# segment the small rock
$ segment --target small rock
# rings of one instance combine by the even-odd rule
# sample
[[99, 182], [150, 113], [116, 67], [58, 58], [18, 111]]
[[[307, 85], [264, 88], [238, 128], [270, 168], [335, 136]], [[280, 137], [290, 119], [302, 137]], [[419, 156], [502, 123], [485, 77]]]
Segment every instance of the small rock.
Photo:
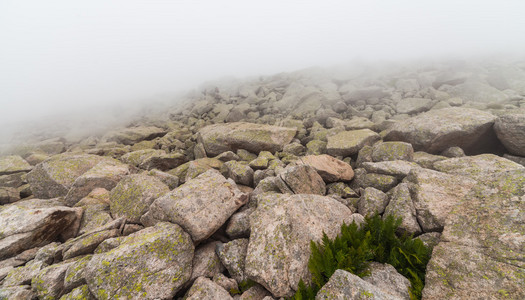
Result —
[[284, 193], [307, 194], [313, 194], [324, 195], [326, 191], [326, 186], [322, 178], [315, 170], [315, 169], [307, 165], [299, 165], [297, 166], [287, 167], [282, 173], [277, 176], [277, 180], [276, 182], [280, 190]]
[[324, 181], [328, 183], [332, 182], [341, 181], [349, 181], [353, 179], [354, 173], [352, 167], [348, 164], [342, 161], [332, 157], [328, 155], [308, 155], [300, 158], [299, 163], [311, 166], [317, 171]]
[[358, 204], [358, 211], [361, 215], [370, 217], [376, 214], [382, 214], [384, 211], [389, 199], [385, 193], [381, 191], [371, 187], [367, 187], [363, 191]]
[[371, 155], [372, 161], [376, 162], [385, 161], [402, 160], [409, 161], [413, 160], [414, 151], [411, 144], [403, 142], [380, 142], [382, 143], [377, 143], [373, 146]]
[[185, 297], [186, 300], [206, 300], [225, 299], [223, 300], [233, 299], [228, 292], [222, 287], [211, 280], [207, 278], [203, 277], [199, 277], [195, 281], [193, 285], [187, 293]]
[[241, 282], [247, 279], [244, 272], [246, 255], [248, 244], [248, 239], [236, 239], [224, 244], [220, 243], [216, 245], [216, 252], [219, 257], [222, 264], [227, 269], [230, 276], [238, 282]]
[[345, 131], [329, 137], [327, 139], [328, 141], [326, 150], [328, 155], [337, 156], [350, 156], [358, 153], [360, 149], [366, 145], [371, 145], [380, 140], [380, 136], [376, 133], [368, 129], [363, 129], [361, 130]]

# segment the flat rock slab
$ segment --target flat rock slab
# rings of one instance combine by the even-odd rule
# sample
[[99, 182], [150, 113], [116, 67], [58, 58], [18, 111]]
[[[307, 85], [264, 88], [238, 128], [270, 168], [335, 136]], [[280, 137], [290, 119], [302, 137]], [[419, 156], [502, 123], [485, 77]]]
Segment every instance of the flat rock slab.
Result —
[[21, 157], [17, 155], [11, 155], [13, 156], [8, 156], [0, 157], [0, 175], [4, 175], [9, 174], [21, 172], [27, 172], [31, 170], [32, 166], [26, 161]]
[[90, 292], [99, 299], [115, 299], [119, 298], [132, 299], [172, 299], [178, 291], [191, 276], [194, 251], [193, 243], [189, 235], [178, 225], [165, 222], [161, 222], [155, 225], [134, 233], [123, 239], [119, 245], [107, 252], [95, 254], [86, 266], [84, 273]]
[[499, 117], [495, 122], [494, 129], [496, 133], [498, 138], [509, 152], [512, 154], [520, 156], [525, 156], [525, 112], [521, 114], [510, 114]]
[[396, 109], [399, 114], [410, 114], [419, 113], [428, 110], [431, 106], [432, 99], [420, 98], [405, 98], [397, 102]]
[[258, 153], [264, 150], [272, 152], [281, 151], [286, 144], [290, 143], [297, 131], [295, 128], [280, 127], [262, 124], [258, 124], [242, 122], [234, 122], [236, 123], [218, 124], [207, 126], [199, 130], [199, 141], [203, 144], [208, 156], [215, 156], [227, 151], [235, 151], [238, 149], [244, 149], [254, 153]]
[[306, 194], [313, 194], [324, 195], [326, 191], [326, 185], [322, 178], [316, 171], [314, 168], [308, 165], [289, 166], [280, 174], [277, 177], [276, 182], [280, 189], [283, 193]]
[[406, 179], [408, 182], [413, 184], [411, 190], [412, 199], [417, 213], [417, 219], [421, 227], [424, 232], [441, 231], [450, 212], [468, 193], [472, 187], [476, 184], [476, 181], [467, 177], [458, 175], [451, 175], [437, 171], [422, 169], [412, 169]]
[[32, 200], [19, 201], [10, 205], [0, 206], [0, 260], [16, 255], [28, 249], [44, 245], [53, 241], [73, 224], [77, 221], [78, 215], [78, 211], [82, 208], [71, 208], [61, 205], [61, 202], [53, 200], [30, 199]]
[[322, 154], [324, 155], [308, 155], [300, 158], [298, 163], [308, 165], [314, 168], [326, 183], [334, 182], [339, 181], [349, 181], [354, 178], [354, 173], [352, 167], [348, 164], [340, 160], [328, 155]]
[[455, 107], [430, 111], [400, 122], [395, 123], [386, 133], [384, 137], [384, 141], [402, 141], [411, 143], [415, 151], [424, 151], [429, 153], [436, 154], [450, 147], [455, 146], [461, 147], [467, 153], [478, 152], [482, 149], [493, 146], [496, 141], [492, 129], [496, 117], [490, 113], [470, 108], [459, 108]]
[[443, 232], [440, 243], [434, 248], [432, 257], [427, 267], [426, 284], [423, 293], [423, 299], [441, 299], [445, 298], [464, 299], [525, 299], [525, 170], [515, 170], [493, 174], [488, 174], [484, 181], [474, 187], [469, 195], [462, 200], [450, 213]]
[[248, 195], [240, 191], [233, 180], [227, 179], [215, 170], [210, 170], [188, 181], [174, 190], [155, 200], [150, 208], [150, 212], [153, 218], [157, 220], [168, 221], [178, 224], [191, 235], [194, 242], [202, 241], [210, 236], [227, 221], [234, 212], [248, 201]]
[[155, 138], [164, 136], [168, 132], [164, 129], [152, 126], [141, 126], [139, 127], [127, 128], [122, 130], [110, 132], [105, 135], [102, 139], [109, 142], [116, 142], [120, 144], [128, 145], [132, 145], [141, 141], [146, 140], [151, 140]]
[[343, 131], [336, 134], [332, 136], [327, 137], [327, 142], [326, 153], [333, 156], [342, 156], [344, 157], [353, 155], [358, 153], [360, 149], [367, 145], [369, 146], [380, 140], [380, 135], [369, 129], [360, 129], [362, 130]]
[[434, 169], [438, 170], [438, 171], [450, 174], [466, 176], [476, 180], [484, 180], [488, 174], [514, 170], [525, 170], [525, 167], [519, 164], [505, 158], [491, 154], [480, 154], [482, 155], [460, 157], [442, 160], [434, 163]]
[[276, 297], [282, 297], [291, 296], [298, 287], [300, 279], [310, 283], [311, 277], [307, 267], [310, 254], [310, 240], [320, 241], [324, 231], [331, 239], [340, 233], [340, 228], [343, 222], [350, 224], [354, 219], [350, 209], [334, 199], [330, 197], [303, 194], [299, 195], [288, 195], [273, 193], [267, 193], [259, 196], [257, 209], [250, 216], [251, 231], [245, 265], [245, 275], [262, 285]]

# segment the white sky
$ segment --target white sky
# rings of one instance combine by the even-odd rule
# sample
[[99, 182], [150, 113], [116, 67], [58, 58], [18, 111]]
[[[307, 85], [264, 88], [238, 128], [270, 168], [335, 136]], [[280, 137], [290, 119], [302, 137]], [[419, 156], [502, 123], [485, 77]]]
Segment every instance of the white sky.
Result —
[[193, 88], [203, 81], [230, 75], [238, 76], [275, 73], [313, 66], [348, 62], [357, 57], [369, 59], [403, 59], [442, 55], [477, 55], [497, 51], [525, 52], [525, 0], [476, 1], [464, 0], [329, 1], [275, 1], [193, 0], [183, 1], [93, 0], [46, 0], [0, 0], [0, 119], [4, 121], [41, 116], [56, 109], [62, 111], [80, 107], [148, 97], [161, 93]]

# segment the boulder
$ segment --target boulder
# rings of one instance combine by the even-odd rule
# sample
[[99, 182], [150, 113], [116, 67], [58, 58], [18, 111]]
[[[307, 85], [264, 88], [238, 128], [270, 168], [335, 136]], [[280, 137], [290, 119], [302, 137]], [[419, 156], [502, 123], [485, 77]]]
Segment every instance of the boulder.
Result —
[[251, 231], [245, 264], [245, 275], [262, 285], [276, 297], [292, 296], [302, 278], [308, 284], [311, 280], [307, 265], [310, 255], [310, 240], [320, 241], [324, 232], [332, 239], [340, 232], [340, 227], [345, 221], [348, 225], [354, 218], [350, 209], [344, 205], [330, 197], [304, 194], [298, 195], [291, 195], [272, 193], [267, 193], [259, 196], [258, 206], [255, 212], [251, 214], [250, 219]]
[[399, 115], [400, 114], [413, 114], [422, 112], [427, 110], [431, 108], [432, 100], [423, 98], [404, 98], [397, 102], [396, 109]]
[[425, 169], [412, 169], [406, 179], [408, 182], [413, 183], [411, 191], [412, 198], [416, 210], [418, 222], [424, 232], [441, 231], [450, 212], [468, 193], [472, 187], [476, 184], [475, 180], [459, 175], [451, 175], [436, 171]]
[[252, 168], [248, 164], [236, 161], [228, 161], [222, 165], [221, 169], [221, 173], [227, 178], [233, 179], [236, 183], [248, 186], [253, 186], [253, 180], [254, 172]]
[[239, 283], [247, 279], [245, 275], [245, 262], [247, 250], [249, 239], [236, 239], [226, 243], [218, 243], [216, 247], [216, 252], [219, 257], [222, 264], [228, 271], [229, 275]]
[[381, 289], [351, 273], [343, 270], [338, 269], [333, 274], [325, 285], [319, 291], [315, 299], [318, 300], [328, 299], [326, 300], [347, 299], [363, 299], [386, 300], [398, 300], [403, 299], [386, 293]]
[[118, 185], [111, 191], [110, 198], [110, 209], [111, 213], [114, 218], [125, 217], [129, 223], [138, 223], [142, 215], [146, 213], [155, 199], [169, 192], [169, 188], [161, 181], [154, 177], [143, 174], [134, 174], [126, 177], [118, 183]]
[[0, 175], [4, 175], [16, 173], [21, 172], [27, 172], [31, 170], [32, 166], [26, 161], [21, 157], [17, 155], [14, 155], [10, 156], [0, 157]]
[[368, 162], [364, 162], [361, 166], [369, 173], [374, 173], [394, 176], [399, 179], [401, 179], [408, 175], [411, 170], [415, 168], [421, 168], [417, 163], [401, 160], [396, 160], [394, 161]]
[[352, 167], [348, 164], [340, 160], [328, 155], [322, 154], [324, 155], [308, 155], [300, 158], [298, 162], [300, 164], [304, 164], [313, 167], [326, 183], [329, 183], [339, 181], [349, 181], [353, 179], [354, 173]]
[[248, 195], [240, 191], [237, 186], [231, 179], [227, 180], [217, 170], [210, 170], [189, 181], [154, 201], [150, 208], [151, 213], [153, 218], [157, 220], [169, 221], [178, 224], [191, 235], [193, 241], [197, 243], [209, 237], [219, 228], [223, 225], [234, 212], [248, 201]]
[[211, 280], [207, 278], [203, 277], [199, 277], [194, 283], [188, 292], [185, 297], [186, 300], [206, 300], [225, 299], [223, 300], [233, 299], [228, 292], [222, 287]]
[[32, 171], [28, 173], [27, 177], [28, 181], [31, 185], [31, 189], [35, 197], [45, 199], [65, 196], [73, 185], [76, 179], [99, 163], [104, 158], [95, 155], [77, 154], [73, 154], [63, 153], [65, 154], [56, 155], [35, 166]]
[[71, 292], [64, 295], [59, 299], [62, 300], [75, 300], [79, 299], [86, 300], [95, 300], [96, 298], [92, 295], [91, 294], [87, 285], [83, 285], [81, 286], [76, 288], [71, 291]]
[[477, 180], [483, 180], [488, 174], [514, 170], [525, 170], [525, 167], [508, 159], [492, 154], [481, 154], [481, 155], [461, 157], [442, 160], [434, 163], [434, 169], [438, 171], [454, 175], [462, 175]]
[[86, 196], [96, 188], [103, 188], [107, 190], [113, 189], [122, 178], [130, 173], [130, 170], [128, 165], [123, 164], [117, 160], [110, 158], [105, 158], [98, 163], [86, 172], [79, 176], [74, 182], [71, 188], [68, 192], [65, 198], [66, 203], [69, 207], [75, 205], [78, 201]]
[[520, 156], [525, 156], [525, 112], [520, 114], [508, 114], [501, 116], [496, 120], [494, 125], [494, 129], [498, 138], [509, 152], [512, 154]]
[[470, 193], [460, 201], [456, 207], [449, 213], [440, 242], [434, 249], [432, 256], [427, 267], [426, 283], [423, 293], [423, 299], [442, 299], [445, 294], [448, 298], [467, 299], [525, 299], [524, 271], [525, 251], [525, 200], [525, 173], [522, 169], [498, 173], [488, 174], [484, 180], [474, 187]]
[[0, 207], [0, 260], [16, 255], [28, 249], [35, 247], [43, 246], [53, 241], [67, 230], [76, 230], [70, 227], [75, 224], [79, 217], [78, 212], [82, 208], [71, 208], [61, 205], [61, 202], [54, 200], [31, 199], [14, 203]]
[[370, 275], [363, 277], [363, 280], [369, 283], [382, 290], [385, 294], [389, 294], [393, 298], [406, 299], [410, 299], [409, 290], [411, 286], [410, 281], [398, 272], [392, 265], [388, 264], [384, 264], [375, 262], [370, 262], [369, 269]]
[[5, 287], [0, 287], [0, 299], [19, 300], [37, 299], [36, 294], [32, 291], [30, 286], [26, 285], [21, 286]]
[[96, 188], [87, 196], [76, 203], [74, 207], [79, 207], [83, 208], [84, 212], [81, 219], [80, 226], [78, 234], [80, 235], [85, 233], [91, 230], [104, 225], [114, 220], [113, 219], [110, 214], [109, 208], [110, 194], [108, 191], [102, 188]]
[[132, 145], [141, 141], [146, 140], [151, 140], [155, 138], [164, 136], [168, 132], [161, 128], [156, 127], [152, 126], [140, 126], [138, 127], [127, 128], [120, 130], [107, 133], [101, 140], [111, 142], [116, 142], [120, 144], [128, 145]]
[[193, 243], [189, 235], [178, 225], [165, 222], [161, 222], [152, 227], [147, 228], [125, 237], [118, 246], [108, 251], [94, 255], [85, 268], [85, 278], [90, 291], [99, 299], [113, 299], [117, 298], [138, 299], [172, 299], [176, 293], [190, 278], [194, 253]]
[[322, 178], [316, 171], [314, 168], [308, 165], [300, 165], [296, 166], [287, 167], [282, 173], [277, 176], [276, 182], [280, 190], [284, 193], [307, 194], [313, 194], [324, 195], [326, 191], [326, 185]]
[[367, 145], [371, 145], [380, 140], [380, 136], [376, 133], [369, 129], [363, 129], [359, 130], [346, 131], [340, 132], [332, 136], [327, 137], [326, 153], [333, 156], [342, 156], [344, 157], [353, 155], [358, 153], [361, 148]]
[[240, 211], [232, 215], [228, 222], [226, 229], [226, 233], [229, 237], [233, 239], [240, 238], [249, 237], [250, 232], [250, 228], [249, 217], [255, 209], [254, 207], [251, 207]]
[[415, 151], [424, 151], [429, 153], [436, 154], [450, 147], [455, 146], [461, 147], [467, 153], [478, 153], [489, 148], [494, 147], [496, 141], [492, 129], [496, 117], [487, 112], [469, 108], [462, 108], [455, 107], [430, 111], [400, 122], [396, 123], [385, 132], [384, 141], [402, 141], [411, 143]]
[[163, 171], [167, 171], [175, 168], [188, 161], [187, 157], [184, 154], [176, 152], [171, 153], [167, 153], [163, 150], [145, 149], [147, 150], [142, 150], [134, 151], [124, 155], [120, 158], [123, 162], [131, 164], [140, 168], [148, 170], [157, 169]]
[[290, 143], [297, 131], [295, 128], [290, 128], [242, 122], [235, 122], [237, 123], [217, 124], [207, 126], [199, 130], [199, 140], [204, 146], [208, 156], [215, 156], [227, 151], [235, 151], [238, 149], [244, 149], [256, 153], [265, 150], [272, 152], [281, 151], [286, 144]]
[[416, 234], [421, 233], [421, 229], [417, 220], [417, 216], [415, 207], [411, 197], [410, 191], [409, 184], [405, 183], [400, 183], [395, 187], [388, 192], [387, 195], [389, 199], [388, 205], [386, 206], [383, 217], [386, 217], [391, 215], [397, 218], [402, 217], [402, 222], [398, 228], [399, 233]]
[[382, 143], [377, 143], [372, 147], [371, 158], [373, 162], [388, 161], [399, 160], [412, 161], [413, 159], [414, 151], [412, 145], [408, 143], [402, 142], [380, 142]]
[[388, 196], [383, 192], [372, 187], [366, 187], [362, 193], [360, 199], [358, 203], [358, 213], [366, 217], [370, 217], [376, 214], [383, 214], [384, 210], [388, 203]]
[[195, 251], [192, 267], [192, 274], [189, 282], [192, 282], [199, 277], [203, 277], [212, 278], [225, 270], [216, 252], [216, 245], [221, 242], [215, 241], [199, 246]]
[[32, 278], [31, 283], [32, 288], [36, 293], [39, 299], [56, 299], [60, 297], [63, 293], [64, 289], [64, 284], [65, 274], [67, 270], [75, 261], [66, 261], [43, 268], [36, 276]]
[[19, 190], [17, 188], [9, 187], [0, 187], [0, 205], [8, 204], [11, 203], [19, 201], [21, 199]]

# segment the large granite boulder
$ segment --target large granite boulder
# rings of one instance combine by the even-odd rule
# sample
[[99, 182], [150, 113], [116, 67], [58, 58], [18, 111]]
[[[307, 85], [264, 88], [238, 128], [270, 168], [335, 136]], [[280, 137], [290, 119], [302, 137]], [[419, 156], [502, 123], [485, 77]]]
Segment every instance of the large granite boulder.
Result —
[[397, 297], [391, 294], [387, 294], [381, 289], [351, 273], [343, 270], [337, 269], [326, 284], [319, 291], [315, 299], [318, 300], [358, 299], [390, 300], [399, 300], [404, 298]]
[[155, 138], [164, 136], [168, 132], [161, 128], [156, 127], [152, 126], [140, 126], [138, 127], [126, 128], [124, 129], [107, 133], [102, 139], [103, 141], [114, 142], [126, 145], [132, 145], [141, 141], [146, 140], [151, 140]]
[[334, 182], [339, 181], [349, 181], [354, 178], [354, 173], [352, 167], [348, 164], [340, 160], [328, 155], [322, 154], [324, 155], [308, 155], [300, 158], [298, 163], [308, 165], [314, 168], [326, 183]]
[[399, 114], [413, 114], [422, 112], [428, 110], [431, 106], [432, 101], [431, 99], [419, 98], [405, 98], [396, 103], [396, 109]]
[[360, 149], [367, 145], [369, 146], [380, 140], [380, 135], [369, 129], [360, 129], [362, 130], [343, 131], [331, 136], [327, 137], [326, 153], [333, 156], [342, 156], [344, 157], [353, 155], [358, 153]]
[[423, 151], [436, 154], [450, 147], [455, 146], [461, 147], [467, 153], [479, 153], [497, 144], [492, 128], [496, 117], [490, 113], [470, 108], [459, 108], [455, 107], [429, 111], [406, 120], [397, 122], [388, 129], [384, 137], [384, 141], [402, 141], [411, 143], [415, 151]]
[[423, 293], [423, 299], [443, 299], [443, 297], [458, 299], [525, 299], [525, 213], [525, 170], [515, 170], [506, 172], [487, 174], [484, 180], [474, 187], [467, 197], [463, 198], [454, 209], [450, 211], [440, 242], [434, 249], [432, 256], [427, 267], [426, 284]]
[[496, 133], [498, 138], [509, 152], [512, 154], [520, 156], [525, 156], [525, 112], [520, 114], [507, 114], [502, 116], [497, 119], [494, 125], [494, 129]]
[[484, 180], [488, 174], [493, 173], [515, 170], [525, 170], [525, 167], [508, 159], [492, 154], [480, 154], [482, 155], [460, 157], [447, 159], [435, 162], [433, 166], [435, 170], [449, 174], [466, 176], [476, 180]]
[[295, 166], [288, 166], [283, 172], [277, 176], [276, 183], [281, 191], [283, 193], [306, 194], [313, 194], [324, 195], [326, 191], [326, 185], [322, 178], [316, 171], [314, 168], [308, 165], [299, 165]]
[[32, 166], [26, 161], [21, 157], [17, 155], [14, 155], [10, 156], [0, 157], [0, 175], [4, 175], [9, 174], [21, 172], [27, 172], [31, 170]]
[[295, 128], [278, 127], [269, 125], [248, 123], [244, 122], [235, 122], [237, 123], [217, 124], [207, 126], [199, 130], [199, 141], [203, 144], [208, 156], [215, 156], [227, 151], [235, 151], [238, 149], [244, 149], [254, 153], [258, 153], [264, 150], [274, 152], [282, 150], [285, 145], [291, 142], [297, 131]]
[[35, 247], [43, 246], [53, 241], [61, 234], [69, 230], [76, 231], [71, 227], [76, 224], [82, 212], [82, 208], [71, 208], [64, 206], [59, 200], [52, 200], [30, 199], [32, 200], [19, 201], [10, 205], [0, 206], [0, 260], [14, 256], [28, 249]]
[[130, 222], [135, 223], [139, 223], [141, 216], [146, 213], [155, 199], [169, 192], [169, 188], [157, 178], [143, 174], [134, 174], [126, 177], [111, 191], [110, 198], [110, 209], [112, 216], [116, 218], [121, 217], [125, 217]]
[[310, 283], [311, 277], [307, 267], [310, 254], [310, 240], [320, 241], [324, 232], [332, 239], [339, 233], [341, 225], [345, 223], [350, 224], [354, 219], [350, 209], [334, 199], [330, 197], [303, 194], [299, 195], [294, 195], [271, 193], [267, 193], [258, 196], [258, 205], [256, 211], [250, 215], [251, 231], [245, 265], [245, 275], [262, 285], [276, 297], [282, 297], [291, 296], [298, 287], [300, 278]]
[[84, 277], [92, 294], [99, 299], [114, 299], [118, 298], [135, 299], [172, 299], [180, 288], [189, 280], [192, 270], [192, 261], [194, 254], [194, 245], [189, 235], [182, 230], [178, 225], [165, 222], [161, 222], [152, 227], [147, 228], [123, 238], [118, 246], [106, 252], [95, 254], [86, 266]]
[[151, 217], [157, 220], [168, 221], [180, 225], [184, 230], [190, 234], [194, 242], [199, 242], [206, 239], [225, 223], [234, 212], [248, 201], [248, 195], [240, 191], [233, 180], [224, 178], [217, 170], [210, 170], [188, 181], [174, 190], [155, 200], [150, 208]]

